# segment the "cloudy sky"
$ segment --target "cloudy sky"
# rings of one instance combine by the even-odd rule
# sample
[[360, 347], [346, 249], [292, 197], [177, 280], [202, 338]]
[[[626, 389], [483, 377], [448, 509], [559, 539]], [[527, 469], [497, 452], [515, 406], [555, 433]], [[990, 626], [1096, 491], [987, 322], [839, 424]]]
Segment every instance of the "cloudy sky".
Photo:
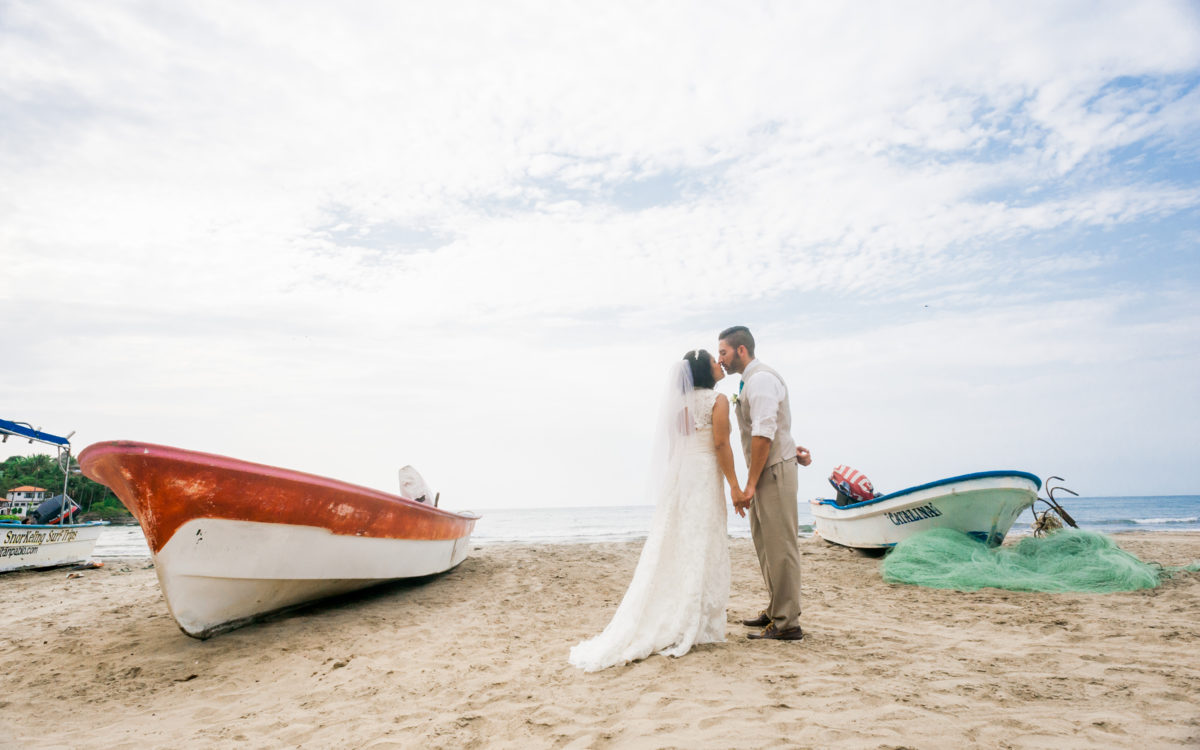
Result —
[[[395, 490], [397, 467], [413, 463], [453, 508], [638, 504], [657, 397], [668, 366], [690, 348], [713, 347], [720, 328], [745, 323], [791, 390], [796, 436], [816, 457], [801, 479], [801, 499], [829, 493], [825, 477], [840, 462], [863, 470], [885, 491], [959, 473], [1004, 467], [1064, 476], [1083, 495], [1200, 494], [1200, 9], [1187, 2], [807, 3], [176, 3], [0, 1], [0, 342], [0, 416], [75, 434], [76, 451], [97, 440], [132, 439], [225, 454]], [[10, 440], [0, 457], [31, 450]]]

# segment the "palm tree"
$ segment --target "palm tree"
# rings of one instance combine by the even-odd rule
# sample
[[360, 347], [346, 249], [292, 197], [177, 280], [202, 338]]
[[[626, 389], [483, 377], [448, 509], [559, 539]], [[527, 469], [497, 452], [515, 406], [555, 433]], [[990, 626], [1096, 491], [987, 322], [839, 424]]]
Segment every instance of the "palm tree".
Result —
[[49, 455], [43, 454], [38, 454], [29, 457], [26, 466], [26, 470], [32, 473], [40, 473], [54, 466], [56, 463]]

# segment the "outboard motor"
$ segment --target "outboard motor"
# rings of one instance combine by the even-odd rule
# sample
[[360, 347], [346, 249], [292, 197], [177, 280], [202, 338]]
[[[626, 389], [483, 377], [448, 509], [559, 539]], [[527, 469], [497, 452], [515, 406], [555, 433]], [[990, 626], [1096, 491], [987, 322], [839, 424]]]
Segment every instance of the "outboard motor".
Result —
[[862, 473], [846, 465], [839, 465], [833, 471], [828, 480], [837, 492], [836, 505], [841, 506], [848, 505], [873, 499], [882, 496], [874, 488], [869, 479]]
[[70, 523], [73, 515], [81, 510], [80, 506], [72, 500], [61, 495], [58, 495], [40, 504], [29, 515], [33, 517], [33, 522], [37, 524], [47, 524]]

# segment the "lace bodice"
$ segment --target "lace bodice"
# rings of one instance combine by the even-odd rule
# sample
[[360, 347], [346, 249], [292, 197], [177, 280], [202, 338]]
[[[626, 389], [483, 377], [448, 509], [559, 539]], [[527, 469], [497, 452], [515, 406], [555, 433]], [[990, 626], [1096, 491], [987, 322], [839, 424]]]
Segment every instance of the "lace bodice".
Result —
[[711, 430], [713, 422], [712, 414], [715, 402], [719, 394], [714, 389], [695, 389], [692, 394], [689, 409], [692, 416], [693, 428], [698, 431], [703, 430]]

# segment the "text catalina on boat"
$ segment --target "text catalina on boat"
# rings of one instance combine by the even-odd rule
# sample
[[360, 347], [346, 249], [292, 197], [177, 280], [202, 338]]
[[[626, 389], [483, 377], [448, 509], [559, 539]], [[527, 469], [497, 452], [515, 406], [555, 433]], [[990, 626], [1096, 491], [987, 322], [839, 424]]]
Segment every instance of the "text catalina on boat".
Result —
[[168, 609], [184, 632], [200, 639], [237, 627], [262, 616], [306, 602], [403, 578], [420, 577], [444, 572], [463, 562], [478, 515], [445, 511], [430, 504], [318, 476], [214, 455], [139, 442], [118, 441], [92, 444], [78, 456], [85, 475], [110, 487], [138, 520], [146, 537]]
[[[948, 528], [961, 531], [992, 546], [1001, 544], [1020, 513], [1034, 505], [1042, 482], [1036, 475], [1019, 471], [988, 471], [947, 478], [884, 495], [872, 496], [870, 484], [862, 479], [846, 467], [838, 467], [830, 481], [839, 490], [837, 499], [815, 499], [810, 501], [815, 531], [820, 537], [835, 544], [864, 550], [880, 550], [888, 548], [917, 533], [936, 528]], [[848, 470], [844, 479], [839, 470]]]
[[[64, 473], [63, 494], [45, 500], [29, 511], [25, 521], [0, 521], [0, 572], [31, 568], [41, 568], [86, 562], [90, 559], [101, 530], [109, 524], [102, 521], [76, 524], [72, 521], [79, 508], [67, 494], [69, 477], [72, 470], [69, 438], [75, 433], [62, 437], [44, 432], [26, 423], [0, 419], [0, 435], [6, 443], [10, 436], [27, 439], [31, 443], [36, 442], [54, 446], [58, 453], [58, 463]], [[40, 488], [19, 488], [33, 490]]]

